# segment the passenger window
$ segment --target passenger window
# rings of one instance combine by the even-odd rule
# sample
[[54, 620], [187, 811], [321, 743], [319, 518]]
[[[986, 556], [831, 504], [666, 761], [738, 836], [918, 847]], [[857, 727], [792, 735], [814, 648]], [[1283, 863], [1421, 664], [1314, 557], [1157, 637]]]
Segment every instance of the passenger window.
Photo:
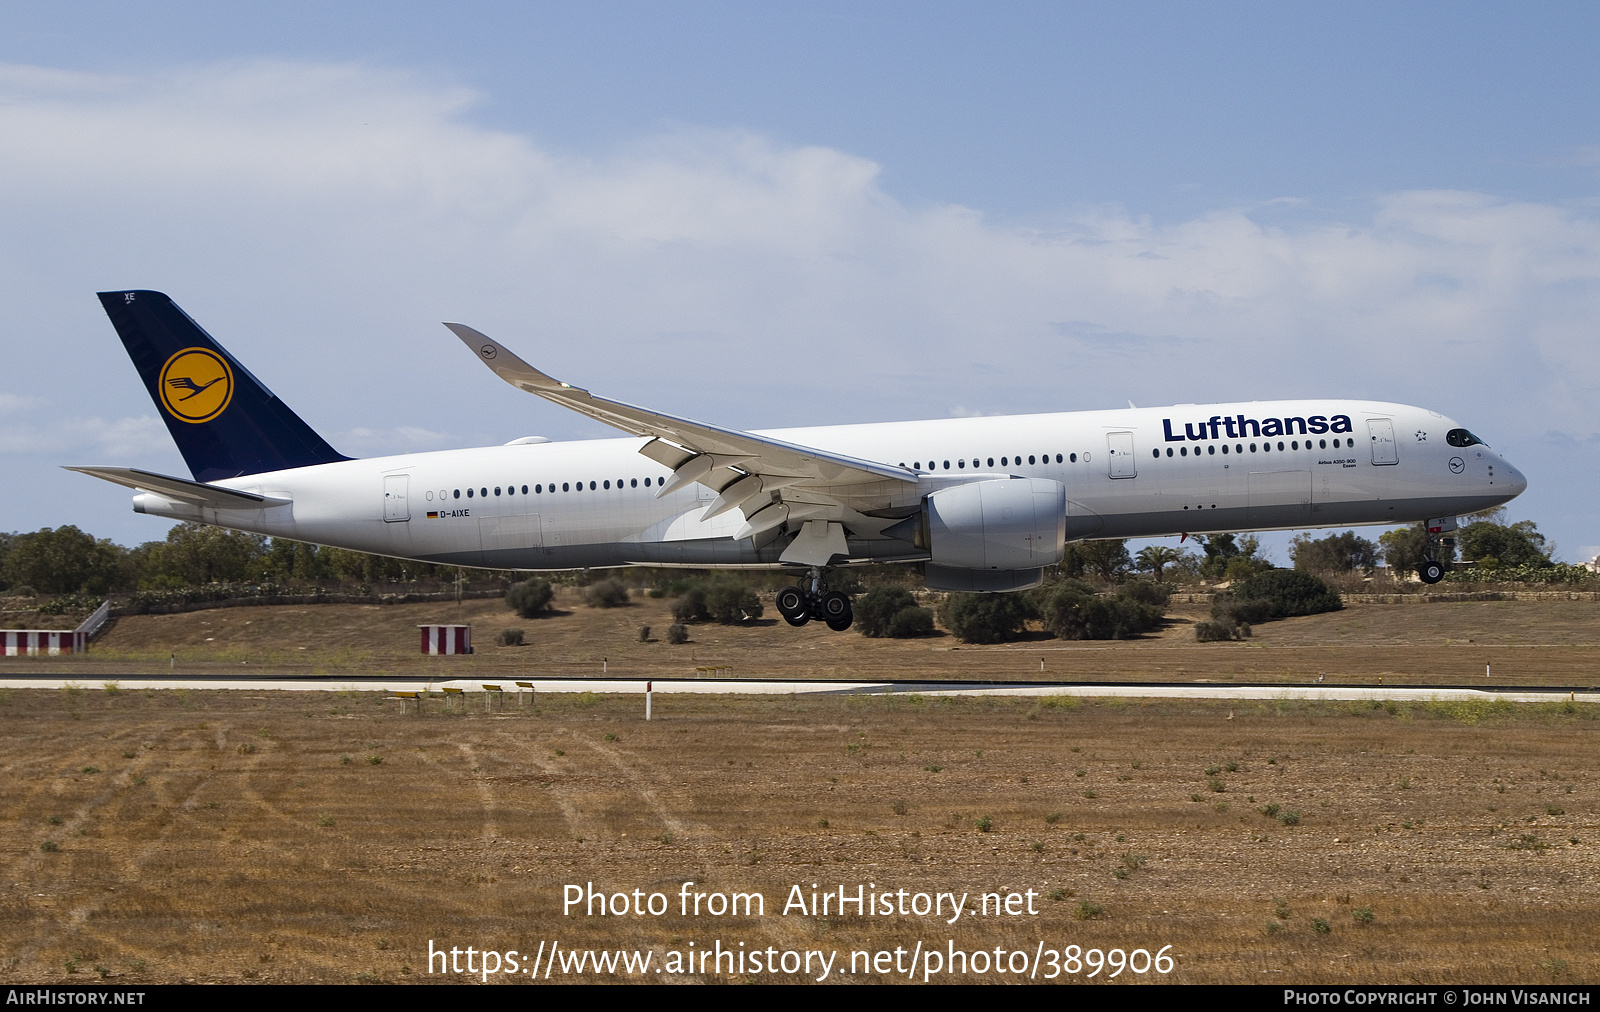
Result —
[[566, 492], [570, 490], [570, 484], [566, 482], [562, 482], [562, 491]]
[[630, 487], [637, 488], [638, 486], [638, 481], [636, 478], [630, 480]]
[[964, 469], [965, 463], [964, 459], [958, 459], [957, 463], [958, 469]]
[[1077, 454], [1073, 452], [1070, 456], [1070, 462], [1077, 462]]
[[946, 470], [950, 469], [950, 463], [947, 459], [943, 462], [943, 466]]
[[644, 481], [645, 487], [651, 487], [651, 478], [647, 477]]
[[987, 466], [992, 468], [994, 465], [994, 458], [987, 458]]
[[468, 498], [473, 498], [474, 494], [474, 490], [470, 488], [467, 491]]
[[589, 490], [596, 490], [596, 481], [589, 481]]
[[486, 487], [484, 488], [480, 488], [480, 496], [487, 497], [488, 491]]
[[1250, 452], [1257, 452], [1257, 445], [1254, 443], [1250, 443]]
[[1222, 451], [1225, 455], [1229, 453], [1229, 449], [1227, 445], [1223, 443], [1222, 447]]
[[1284, 450], [1284, 445], [1282, 441], [1277, 442], [1277, 450], [1282, 451]]
[[1055, 462], [1059, 464], [1063, 462], [1062, 454], [1058, 453], [1055, 456]]
[[460, 489], [455, 489], [453, 497], [458, 500], [461, 496], [461, 492]]
[[501, 493], [501, 487], [497, 486], [494, 490], [494, 494], [498, 497]]
[[[1211, 445], [1208, 445], [1207, 450], [1208, 455], [1215, 455], [1216, 451], [1215, 444]], [[1224, 450], [1226, 449], [1224, 446]]]
[[1028, 463], [1031, 465], [1035, 463], [1035, 455], [1029, 455], [1028, 459]]

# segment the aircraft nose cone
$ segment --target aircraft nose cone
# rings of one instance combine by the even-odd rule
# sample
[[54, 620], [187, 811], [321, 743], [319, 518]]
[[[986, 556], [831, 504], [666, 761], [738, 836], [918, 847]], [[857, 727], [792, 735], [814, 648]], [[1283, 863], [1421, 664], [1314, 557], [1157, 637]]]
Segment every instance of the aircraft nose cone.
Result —
[[1508, 477], [1513, 495], [1520, 495], [1527, 487], [1527, 481], [1524, 475], [1514, 466], [1507, 463]]

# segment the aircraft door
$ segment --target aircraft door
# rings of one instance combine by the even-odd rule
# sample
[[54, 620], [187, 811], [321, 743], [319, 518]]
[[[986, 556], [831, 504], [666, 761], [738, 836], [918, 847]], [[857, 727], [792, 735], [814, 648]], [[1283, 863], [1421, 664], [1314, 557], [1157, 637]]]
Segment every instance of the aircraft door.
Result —
[[1397, 447], [1392, 419], [1384, 418], [1367, 419], [1372, 443], [1372, 464], [1377, 465], [1393, 465], [1398, 463]]
[[384, 521], [389, 522], [398, 522], [410, 520], [407, 498], [408, 475], [386, 475], [384, 479]]
[[1111, 479], [1136, 477], [1136, 465], [1133, 446], [1133, 432], [1107, 432], [1108, 454], [1108, 474]]

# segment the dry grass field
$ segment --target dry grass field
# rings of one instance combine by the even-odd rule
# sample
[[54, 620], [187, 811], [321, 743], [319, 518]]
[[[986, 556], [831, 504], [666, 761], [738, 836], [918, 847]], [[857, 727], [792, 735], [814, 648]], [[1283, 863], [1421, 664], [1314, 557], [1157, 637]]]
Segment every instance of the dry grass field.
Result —
[[[1146, 681], [1309, 682], [1324, 673], [1331, 684], [1484, 684], [1485, 664], [1492, 665], [1493, 684], [1600, 686], [1600, 604], [1588, 601], [1515, 601], [1351, 606], [1340, 612], [1259, 625], [1251, 641], [1197, 644], [1191, 622], [1208, 616], [1207, 606], [1175, 605], [1161, 634], [1124, 642], [1069, 642], [1043, 638], [996, 646], [962, 645], [946, 634], [912, 640], [867, 639], [853, 631], [838, 634], [815, 622], [796, 630], [779, 620], [768, 595], [763, 618], [741, 627], [693, 625], [691, 643], [675, 646], [664, 641], [672, 601], [637, 597], [626, 607], [596, 610], [581, 603], [580, 591], [562, 587], [552, 616], [521, 620], [495, 599], [441, 604], [248, 607], [122, 618], [83, 658], [0, 659], [1, 671], [80, 675], [87, 681], [135, 673], [398, 674], [455, 678], [599, 674], [603, 663], [611, 675], [633, 678], [693, 677], [695, 666], [727, 665], [736, 677]], [[425, 658], [418, 653], [418, 623], [472, 623], [476, 655]], [[493, 635], [508, 627], [524, 629], [527, 646], [497, 647]], [[652, 629], [650, 642], [638, 641], [642, 625]]]
[[[1496, 602], [1354, 606], [1338, 613], [1263, 625], [1248, 643], [1196, 644], [1189, 622], [1205, 610], [1179, 607], [1162, 634], [1131, 642], [965, 646], [944, 635], [909, 641], [874, 640], [766, 619], [743, 627], [695, 626], [690, 644], [662, 643], [670, 601], [591, 610], [565, 590], [552, 617], [518, 620], [499, 603], [241, 608], [122, 619], [85, 657], [0, 659], [0, 673], [68, 675], [83, 689], [0, 689], [0, 965], [15, 982], [462, 982], [428, 957], [428, 946], [534, 954], [542, 945], [653, 952], [650, 973], [553, 973], [553, 980], [793, 980], [804, 974], [666, 967], [669, 956], [709, 948], [838, 953], [829, 981], [908, 979], [888, 967], [921, 946], [970, 952], [1170, 948], [1172, 980], [1191, 982], [1592, 982], [1600, 870], [1600, 724], [1591, 705], [1264, 703], [929, 697], [656, 697], [656, 720], [644, 723], [640, 697], [540, 694], [536, 703], [485, 713], [481, 694], [449, 712], [437, 697], [420, 716], [375, 692], [109, 691], [101, 683], [136, 674], [431, 675], [439, 678], [580, 675], [683, 677], [710, 663], [747, 677], [1309, 681], [1323, 671], [1331, 684], [1478, 684], [1492, 662], [1495, 684], [1594, 685], [1600, 610], [1593, 602]], [[823, 892], [875, 883], [877, 891], [968, 894], [965, 918], [781, 913], [792, 886]], [[664, 915], [562, 916], [563, 887], [591, 883], [608, 893], [662, 893]], [[761, 893], [764, 916], [680, 916], [678, 894], [690, 880], [692, 891]], [[473, 622], [478, 653], [468, 657], [418, 657], [418, 622]], [[1036, 914], [973, 916], [984, 893], [1024, 897]], [[520, 626], [528, 646], [495, 647], [494, 632]], [[1013, 982], [986, 965], [986, 973], [933, 978]], [[1159, 979], [1125, 970], [1118, 982]]]
[[[852, 952], [953, 946], [958, 950], [1169, 949], [1177, 982], [1592, 982], [1600, 848], [1600, 725], [1591, 706], [1148, 702], [1000, 698], [659, 696], [649, 724], [637, 696], [548, 695], [486, 715], [479, 696], [454, 713], [435, 700], [420, 717], [373, 693], [138, 691], [0, 689], [1, 959], [9, 982], [420, 982], [468, 979], [429, 970], [428, 945], [533, 953], [544, 940], [577, 949], [650, 949], [658, 969], [670, 953], [710, 947], [839, 952], [832, 982], [906, 978], [846, 968]], [[1033, 893], [1036, 915], [962, 917], [780, 914], [791, 885], [825, 890], [871, 882], [888, 892]], [[591, 882], [608, 892], [660, 892], [673, 903], [666, 916], [563, 917], [563, 886]], [[677, 897], [686, 880], [707, 892], [762, 892], [766, 916], [678, 916]], [[557, 970], [551, 980], [798, 980], [800, 975], [715, 972], [574, 977]], [[255, 608], [228, 613], [228, 622], [267, 619]], [[995, 972], [941, 979], [1014, 981]]]

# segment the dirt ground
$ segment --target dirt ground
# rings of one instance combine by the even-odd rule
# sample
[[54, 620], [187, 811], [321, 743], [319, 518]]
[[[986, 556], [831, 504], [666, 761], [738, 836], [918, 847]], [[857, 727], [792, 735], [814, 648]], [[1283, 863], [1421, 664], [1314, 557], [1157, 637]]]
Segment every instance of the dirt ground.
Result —
[[[747, 677], [1139, 681], [1309, 682], [1324, 674], [1331, 684], [1600, 685], [1600, 604], [1589, 601], [1520, 601], [1353, 605], [1339, 612], [1258, 625], [1251, 640], [1235, 643], [1196, 643], [1191, 622], [1208, 617], [1207, 606], [1175, 605], [1164, 631], [1135, 641], [1067, 642], [1043, 637], [997, 646], [965, 646], [944, 633], [915, 640], [867, 639], [856, 632], [834, 633], [816, 621], [796, 630], [780, 621], [768, 595], [763, 618], [742, 626], [692, 625], [690, 643], [676, 646], [664, 642], [672, 601], [638, 596], [626, 607], [596, 610], [581, 603], [580, 591], [562, 587], [553, 615], [521, 620], [498, 600], [406, 605], [320, 605], [235, 608], [122, 618], [82, 658], [0, 658], [0, 672], [80, 675], [87, 681], [134, 673], [402, 674], [473, 678], [531, 674], [670, 678], [695, 677], [695, 667], [726, 666], [728, 675]], [[462, 657], [421, 657], [418, 623], [471, 623], [477, 653]], [[494, 635], [506, 627], [524, 630], [525, 647], [497, 647]], [[649, 642], [639, 642], [644, 625], [652, 630]]]
[[[654, 961], [645, 973], [577, 973], [558, 963], [550, 980], [793, 981], [808, 974], [695, 967], [690, 951], [837, 952], [828, 981], [907, 980], [895, 967], [931, 950], [968, 952], [968, 971], [932, 980], [1016, 982], [1017, 959], [1058, 980], [1086, 980], [1095, 952], [1166, 951], [1170, 973], [1123, 971], [1116, 981], [1481, 983], [1594, 981], [1599, 872], [1597, 709], [1586, 705], [1227, 703], [1003, 698], [658, 696], [648, 724], [638, 696], [551, 695], [484, 714], [481, 695], [450, 713], [435, 699], [419, 717], [377, 694], [0, 689], [0, 958], [12, 983], [478, 981], [429, 959], [429, 946], [523, 961], [490, 982], [523, 983], [533, 953], [649, 950]], [[783, 911], [797, 884], [802, 897], [868, 885], [872, 893], [967, 893], [966, 917]], [[589, 884], [631, 906], [626, 915], [563, 916], [564, 888]], [[175, 617], [168, 626], [230, 635], [235, 623], [272, 621], [265, 608]], [[712, 894], [761, 893], [763, 915], [712, 915]], [[660, 893], [666, 914], [632, 913], [633, 893]], [[800, 633], [806, 644], [848, 642], [871, 658], [877, 642]], [[707, 894], [700, 916], [678, 912], [682, 890]], [[986, 892], [1015, 913], [973, 913]], [[1232, 656], [1274, 656], [1254, 645]]]

